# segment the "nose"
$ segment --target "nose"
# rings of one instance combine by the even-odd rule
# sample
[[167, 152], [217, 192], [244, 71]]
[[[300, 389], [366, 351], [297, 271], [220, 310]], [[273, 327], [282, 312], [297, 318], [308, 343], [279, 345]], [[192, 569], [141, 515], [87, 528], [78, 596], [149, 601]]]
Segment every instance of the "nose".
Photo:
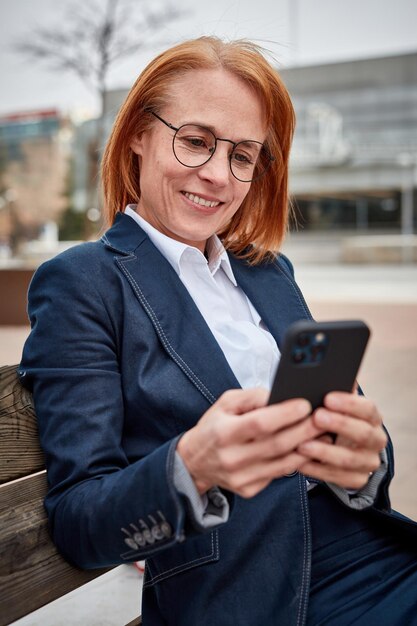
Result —
[[198, 170], [199, 176], [203, 179], [207, 180], [219, 187], [222, 187], [228, 184], [232, 175], [230, 168], [228, 151], [227, 146], [222, 146], [218, 144], [213, 156], [203, 165]]

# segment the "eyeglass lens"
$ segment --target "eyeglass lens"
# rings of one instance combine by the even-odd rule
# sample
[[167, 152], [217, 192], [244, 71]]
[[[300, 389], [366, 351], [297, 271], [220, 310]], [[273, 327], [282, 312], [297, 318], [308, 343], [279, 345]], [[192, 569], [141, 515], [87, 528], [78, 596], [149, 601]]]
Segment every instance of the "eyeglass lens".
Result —
[[[178, 129], [173, 140], [173, 148], [175, 156], [180, 163], [189, 167], [198, 167], [206, 163], [212, 156], [216, 149], [216, 136], [207, 128], [191, 124], [185, 124]], [[249, 182], [263, 174], [270, 164], [270, 155], [260, 142], [247, 140], [237, 143], [234, 147], [229, 159], [232, 172], [237, 179], [243, 182]]]

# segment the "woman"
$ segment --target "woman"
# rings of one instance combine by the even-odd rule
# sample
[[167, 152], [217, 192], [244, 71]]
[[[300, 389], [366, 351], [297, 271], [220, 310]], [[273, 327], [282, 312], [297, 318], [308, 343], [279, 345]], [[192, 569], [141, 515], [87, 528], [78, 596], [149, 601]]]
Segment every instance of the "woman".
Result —
[[[415, 554], [395, 542], [395, 534], [415, 536], [415, 524], [389, 511], [388, 486], [392, 476], [392, 451], [374, 403], [356, 394], [329, 393], [323, 408], [310, 415], [310, 405], [303, 398], [265, 407], [284, 332], [292, 321], [310, 316], [286, 258], [277, 254], [287, 223], [288, 158], [295, 120], [291, 100], [279, 77], [252, 43], [223, 43], [212, 37], [182, 43], [155, 58], [138, 78], [116, 120], [103, 160], [103, 185], [110, 228], [99, 242], [79, 245], [41, 266], [33, 280], [28, 298], [32, 330], [24, 350], [20, 376], [33, 391], [51, 487], [46, 502], [54, 541], [67, 559], [84, 568], [147, 559], [142, 610], [144, 624], [356, 624], [367, 611], [367, 622], [391, 615], [391, 623], [411, 624], [416, 617], [416, 575]], [[386, 599], [393, 586], [401, 601]], [[335, 444], [324, 434], [330, 430], [338, 435]]]

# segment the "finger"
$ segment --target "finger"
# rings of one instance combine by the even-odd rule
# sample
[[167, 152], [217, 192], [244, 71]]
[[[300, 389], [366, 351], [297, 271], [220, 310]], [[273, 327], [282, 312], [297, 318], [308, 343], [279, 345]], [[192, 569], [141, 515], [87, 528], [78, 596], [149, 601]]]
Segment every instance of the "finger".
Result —
[[312, 418], [310, 417], [277, 432], [265, 438], [256, 440], [249, 445], [249, 452], [255, 454], [260, 458], [265, 459], [272, 459], [286, 456], [297, 448], [303, 442], [311, 440], [323, 434], [323, 431], [318, 429], [315, 425]]
[[261, 485], [265, 486], [275, 478], [279, 478], [293, 473], [306, 463], [306, 458], [300, 454], [294, 452], [286, 457], [245, 467], [242, 471], [231, 474], [226, 473], [219, 478], [218, 485], [244, 497], [251, 497], [256, 494], [253, 492]]
[[298, 452], [314, 460], [320, 461], [323, 464], [350, 471], [355, 471], [368, 473], [376, 471], [380, 465], [380, 458], [378, 452], [358, 448], [354, 449], [335, 445], [330, 445], [321, 441], [315, 440], [302, 443], [297, 449]]
[[299, 398], [290, 400], [251, 411], [239, 418], [235, 425], [237, 430], [239, 441], [247, 441], [252, 439], [265, 438], [276, 432], [280, 431], [301, 421], [308, 417], [311, 413], [311, 405], [307, 400]]
[[322, 433], [315, 426], [311, 417], [291, 427], [265, 437], [258, 439], [254, 439], [218, 450], [218, 454], [221, 463], [228, 473], [232, 473], [254, 465], [285, 457], [294, 451], [301, 442], [313, 439]]
[[333, 411], [347, 414], [371, 423], [377, 425], [382, 424], [382, 418], [373, 402], [365, 397], [350, 393], [342, 392], [333, 392], [326, 395], [324, 399], [324, 406], [330, 410]]
[[269, 392], [267, 389], [259, 387], [260, 388], [240, 389], [229, 390], [222, 394], [214, 406], [220, 407], [228, 413], [239, 415], [266, 405], [269, 397]]
[[244, 486], [237, 491], [235, 491], [236, 494], [246, 499], [253, 497], [265, 489], [272, 481], [272, 479], [268, 479], [266, 480], [262, 480], [253, 482], [249, 485]]
[[[216, 446], [225, 446], [245, 439], [242, 429], [244, 427], [243, 416], [247, 414], [251, 415], [254, 410], [264, 407], [269, 397], [269, 393], [266, 389], [260, 388], [253, 388], [249, 389], [241, 389], [229, 390], [222, 394], [220, 397], [206, 413], [197, 425], [204, 424], [206, 427], [204, 434], [205, 439], [214, 439]], [[238, 421], [229, 418], [238, 418]]]
[[[225, 446], [236, 443], [242, 443], [255, 439], [268, 437], [273, 433], [285, 428], [306, 418], [311, 412], [311, 407], [310, 403], [303, 399], [293, 399], [288, 401], [255, 409], [237, 417], [239, 419], [224, 419], [218, 426], [217, 440], [219, 446]], [[211, 413], [214, 409], [214, 405], [210, 411]]]
[[319, 408], [314, 414], [313, 419], [317, 427], [337, 434], [351, 441], [360, 447], [380, 451], [387, 445], [387, 437], [381, 425], [377, 426], [352, 416], [333, 412], [323, 408]]
[[369, 480], [369, 472], [355, 471], [348, 471], [319, 463], [320, 462], [310, 461], [304, 464], [300, 469], [303, 474], [308, 477], [314, 478], [321, 481], [335, 484], [346, 489], [360, 490], [366, 485]]

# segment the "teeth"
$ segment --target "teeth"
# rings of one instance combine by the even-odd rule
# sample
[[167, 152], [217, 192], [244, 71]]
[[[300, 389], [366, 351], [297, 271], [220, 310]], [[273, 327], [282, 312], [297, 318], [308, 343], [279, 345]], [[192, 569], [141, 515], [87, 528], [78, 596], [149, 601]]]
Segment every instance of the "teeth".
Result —
[[200, 204], [200, 205], [212, 208], [217, 206], [221, 203], [219, 202], [206, 200], [194, 194], [188, 193], [189, 192], [184, 192], [184, 194], [187, 198], [195, 203]]

